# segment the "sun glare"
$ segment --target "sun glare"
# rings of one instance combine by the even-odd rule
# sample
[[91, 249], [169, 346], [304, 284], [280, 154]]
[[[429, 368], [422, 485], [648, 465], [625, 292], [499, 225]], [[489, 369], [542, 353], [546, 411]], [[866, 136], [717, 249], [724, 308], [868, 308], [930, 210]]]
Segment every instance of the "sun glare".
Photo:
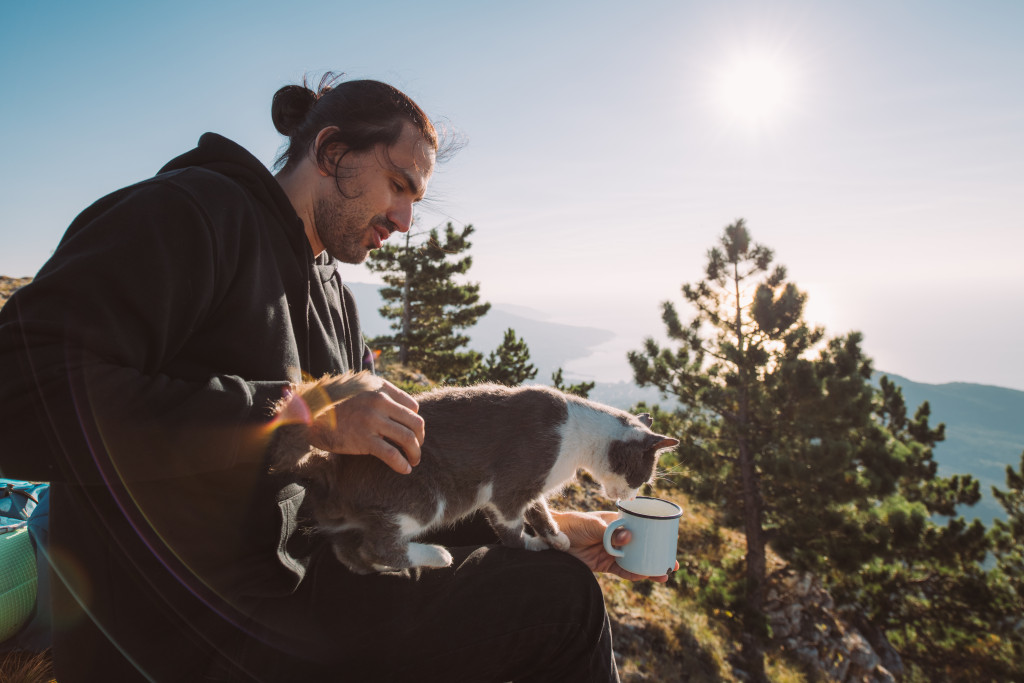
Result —
[[749, 53], [726, 62], [716, 73], [715, 98], [719, 110], [733, 123], [747, 128], [760, 129], [778, 122], [795, 104], [795, 77], [792, 67], [780, 58], [769, 55]]

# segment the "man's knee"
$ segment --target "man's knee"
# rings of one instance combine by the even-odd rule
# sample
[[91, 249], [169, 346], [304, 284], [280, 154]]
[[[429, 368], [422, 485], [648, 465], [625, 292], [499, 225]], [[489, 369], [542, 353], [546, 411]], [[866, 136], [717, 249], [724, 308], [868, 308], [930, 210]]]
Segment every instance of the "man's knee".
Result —
[[531, 597], [547, 602], [547, 609], [561, 612], [561, 619], [580, 622], [581, 626], [598, 629], [605, 618], [605, 607], [602, 589], [593, 572], [584, 563], [568, 553], [555, 550], [529, 552], [531, 569], [523, 572], [529, 576]]

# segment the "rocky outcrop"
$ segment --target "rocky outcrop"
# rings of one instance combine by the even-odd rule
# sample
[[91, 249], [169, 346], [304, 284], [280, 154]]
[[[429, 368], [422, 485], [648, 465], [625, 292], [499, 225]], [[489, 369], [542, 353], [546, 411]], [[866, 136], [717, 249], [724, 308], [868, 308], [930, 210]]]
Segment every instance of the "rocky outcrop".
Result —
[[869, 635], [872, 642], [837, 609], [831, 596], [812, 574], [783, 569], [774, 573], [770, 578], [764, 609], [772, 630], [772, 640], [779, 647], [788, 651], [801, 661], [819, 671], [830, 680], [845, 683], [894, 683], [902, 671], [902, 664], [898, 655], [885, 640], [884, 635], [874, 629]]

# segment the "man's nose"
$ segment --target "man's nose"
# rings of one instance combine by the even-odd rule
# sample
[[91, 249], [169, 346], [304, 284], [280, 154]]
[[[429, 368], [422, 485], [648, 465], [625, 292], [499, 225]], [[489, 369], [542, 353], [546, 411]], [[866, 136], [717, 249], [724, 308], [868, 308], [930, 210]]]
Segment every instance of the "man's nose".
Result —
[[408, 232], [412, 226], [413, 218], [413, 213], [412, 202], [401, 202], [393, 207], [387, 214], [388, 219], [394, 224], [399, 232]]

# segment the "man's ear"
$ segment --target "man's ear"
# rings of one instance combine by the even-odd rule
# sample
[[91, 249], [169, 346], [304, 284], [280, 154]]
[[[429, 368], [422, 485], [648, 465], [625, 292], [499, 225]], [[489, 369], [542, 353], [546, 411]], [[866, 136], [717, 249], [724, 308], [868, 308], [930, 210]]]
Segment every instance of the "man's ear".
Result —
[[[337, 143], [331, 144], [329, 140], [330, 136], [338, 131], [337, 126], [329, 126], [322, 129], [317, 135], [314, 141], [311, 151], [313, 160], [320, 174], [325, 177], [332, 175], [336, 175], [338, 160], [340, 157], [340, 147]], [[328, 144], [328, 148], [323, 147]]]

